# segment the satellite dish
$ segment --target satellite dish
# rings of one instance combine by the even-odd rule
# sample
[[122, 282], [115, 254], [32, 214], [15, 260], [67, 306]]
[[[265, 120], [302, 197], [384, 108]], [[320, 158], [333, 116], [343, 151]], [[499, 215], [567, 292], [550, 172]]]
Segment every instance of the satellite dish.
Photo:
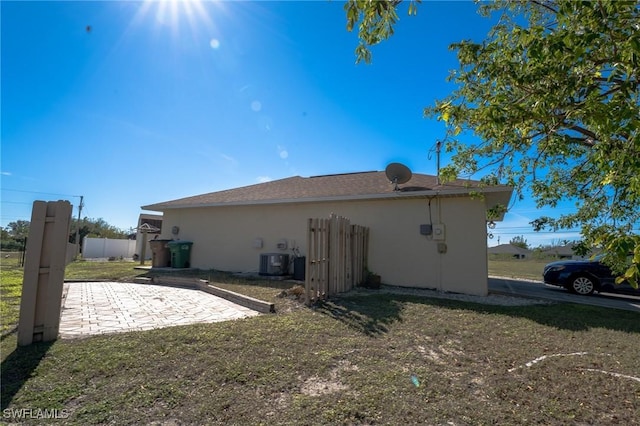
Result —
[[412, 177], [412, 173], [408, 167], [400, 163], [391, 163], [386, 167], [385, 171], [386, 175], [390, 182], [395, 185], [394, 190], [399, 190], [398, 184], [403, 184], [409, 181]]

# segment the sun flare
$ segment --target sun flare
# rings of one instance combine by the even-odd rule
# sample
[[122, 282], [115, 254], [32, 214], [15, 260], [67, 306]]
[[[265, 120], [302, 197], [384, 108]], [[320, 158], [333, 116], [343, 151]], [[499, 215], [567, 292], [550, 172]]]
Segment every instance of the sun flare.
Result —
[[187, 25], [193, 31], [199, 26], [204, 25], [206, 29], [210, 29], [214, 26], [212, 20], [206, 6], [211, 5], [215, 5], [219, 6], [220, 2], [208, 0], [144, 0], [141, 5], [136, 15], [137, 22], [153, 17], [157, 26], [170, 28], [176, 35], [182, 26]]

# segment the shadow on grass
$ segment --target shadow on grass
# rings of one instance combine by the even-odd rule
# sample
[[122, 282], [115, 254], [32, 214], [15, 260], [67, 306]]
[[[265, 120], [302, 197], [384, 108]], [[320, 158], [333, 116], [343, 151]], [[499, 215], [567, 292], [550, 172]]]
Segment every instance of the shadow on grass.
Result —
[[327, 315], [370, 337], [382, 335], [388, 331], [388, 326], [395, 322], [402, 322], [401, 313], [403, 309], [403, 304], [401, 300], [377, 295], [372, 296], [335, 298], [331, 300], [320, 301], [316, 306], [316, 311], [322, 314]]
[[0, 342], [4, 341], [7, 337], [9, 337], [17, 332], [18, 328], [18, 326], [17, 325], [6, 331], [1, 333], [0, 340]]
[[532, 320], [540, 324], [562, 330], [585, 331], [594, 328], [601, 328], [632, 333], [640, 333], [640, 321], [637, 313], [629, 311], [617, 310], [580, 304], [564, 303], [518, 306], [502, 306], [420, 296], [392, 294], [374, 294], [361, 296], [351, 296], [347, 295], [318, 303], [315, 308], [317, 312], [327, 315], [368, 336], [373, 337], [385, 334], [388, 330], [388, 326], [396, 322], [402, 322], [402, 314], [405, 304], [411, 303], [455, 310], [466, 310], [484, 314], [493, 314]]
[[0, 367], [1, 371], [1, 410], [6, 409], [17, 393], [31, 376], [54, 342], [42, 342], [22, 347], [18, 347], [8, 356], [2, 362]]

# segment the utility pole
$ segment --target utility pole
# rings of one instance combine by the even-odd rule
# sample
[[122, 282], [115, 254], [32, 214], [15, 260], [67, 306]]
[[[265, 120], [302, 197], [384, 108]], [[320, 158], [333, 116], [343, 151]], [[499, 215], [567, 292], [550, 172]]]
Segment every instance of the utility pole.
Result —
[[80, 247], [79, 234], [79, 230], [81, 217], [81, 213], [83, 206], [83, 196], [80, 196], [80, 202], [78, 208], [78, 217], [76, 225], [76, 234], [75, 238], [76, 248], [75, 258], [77, 258], [79, 254]]
[[436, 174], [437, 180], [437, 185], [441, 185], [440, 178], [440, 158], [441, 148], [442, 142], [438, 140], [436, 143], [436, 154], [437, 162], [436, 166], [437, 170], [437, 176]]

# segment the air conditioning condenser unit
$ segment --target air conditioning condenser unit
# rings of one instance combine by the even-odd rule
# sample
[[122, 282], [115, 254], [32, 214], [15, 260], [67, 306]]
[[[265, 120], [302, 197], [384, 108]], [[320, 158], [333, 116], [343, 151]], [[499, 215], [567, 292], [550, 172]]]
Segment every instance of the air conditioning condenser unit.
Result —
[[280, 276], [288, 274], [289, 258], [289, 254], [273, 253], [260, 254], [260, 263], [259, 274], [261, 275]]

